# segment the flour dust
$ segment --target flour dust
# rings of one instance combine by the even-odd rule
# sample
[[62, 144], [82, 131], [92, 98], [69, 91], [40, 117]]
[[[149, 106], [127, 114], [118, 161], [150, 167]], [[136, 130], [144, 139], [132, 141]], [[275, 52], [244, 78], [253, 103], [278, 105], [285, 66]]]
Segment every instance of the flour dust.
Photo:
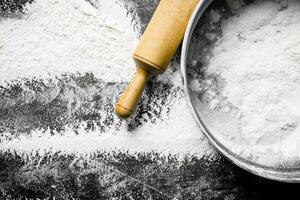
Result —
[[132, 53], [138, 41], [137, 34], [132, 30], [131, 21], [126, 9], [122, 7], [121, 3], [109, 0], [94, 1], [90, 3], [83, 0], [39, 0], [25, 6], [22, 14], [18, 17], [5, 16], [0, 19], [0, 52], [1, 96], [0, 100], [1, 110], [0, 128], [1, 132], [0, 145], [1, 151], [10, 151], [28, 155], [37, 153], [41, 154], [54, 153], [85, 155], [90, 155], [96, 152], [120, 150], [133, 153], [142, 152], [157, 152], [163, 154], [196, 155], [200, 157], [215, 154], [213, 150], [195, 123], [188, 110], [181, 86], [180, 73], [176, 65], [153, 83], [158, 89], [150, 89], [144, 96], [136, 118], [128, 121], [122, 121], [115, 116], [113, 109], [116, 99], [135, 72], [135, 65], [132, 59]]

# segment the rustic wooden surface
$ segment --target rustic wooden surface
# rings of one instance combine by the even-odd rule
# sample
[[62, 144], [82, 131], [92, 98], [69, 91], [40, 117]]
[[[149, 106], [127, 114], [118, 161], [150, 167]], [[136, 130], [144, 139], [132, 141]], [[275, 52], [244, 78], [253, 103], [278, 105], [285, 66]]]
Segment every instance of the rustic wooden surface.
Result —
[[[99, 152], [90, 157], [88, 161], [84, 158], [73, 155], [50, 154], [41, 156], [38, 152], [29, 156], [21, 156], [11, 152], [0, 152], [0, 199], [152, 199], [265, 199], [273, 197], [287, 199], [289, 194], [296, 194], [300, 185], [279, 183], [260, 178], [248, 173], [232, 164], [221, 156], [217, 156], [213, 158], [186, 156], [185, 161], [179, 161], [178, 157], [173, 155], [163, 156], [156, 152], [135, 154], [115, 151], [116, 152]], [[72, 126], [75, 131], [79, 122], [86, 122], [86, 129], [92, 129], [96, 127], [104, 130], [108, 128], [119, 129], [121, 121], [112, 114], [116, 95], [122, 91], [127, 83], [120, 84], [114, 83], [107, 83], [95, 78], [92, 74], [72, 74], [58, 77], [56, 85], [50, 85], [46, 81], [37, 79], [31, 80], [18, 80], [26, 83], [26, 87], [38, 95], [46, 95], [51, 96], [57, 88], [61, 91], [49, 99], [48, 103], [36, 101], [24, 103], [21, 97], [25, 89], [17, 80], [6, 87], [0, 87], [0, 134], [8, 130], [16, 134], [23, 133], [28, 133], [32, 130], [47, 127], [58, 132], [64, 128], [66, 124]], [[120, 1], [128, 10], [133, 17], [138, 17], [140, 21], [134, 21], [135, 28], [142, 33], [154, 10], [158, 1], [150, 0], [126, 0]], [[152, 99], [153, 104], [164, 103], [165, 93], [171, 93], [178, 89], [159, 82], [153, 81], [147, 89], [146, 96]], [[81, 102], [83, 106], [78, 109], [68, 110], [68, 99], [64, 98], [64, 91], [73, 91], [75, 96], [80, 94], [81, 89], [89, 89], [92, 100]], [[146, 121], [155, 120], [151, 117], [154, 113], [159, 116], [160, 111], [150, 105], [145, 109], [141, 104], [138, 112], [142, 113], [147, 111], [147, 115], [138, 115], [129, 124], [130, 129], [136, 129]], [[1, 0], [0, 5], [0, 12], [5, 13], [8, 9], [15, 10], [20, 10], [25, 0]], [[104, 111], [108, 113], [104, 119], [98, 113]], [[103, 92], [106, 96], [100, 96]]]

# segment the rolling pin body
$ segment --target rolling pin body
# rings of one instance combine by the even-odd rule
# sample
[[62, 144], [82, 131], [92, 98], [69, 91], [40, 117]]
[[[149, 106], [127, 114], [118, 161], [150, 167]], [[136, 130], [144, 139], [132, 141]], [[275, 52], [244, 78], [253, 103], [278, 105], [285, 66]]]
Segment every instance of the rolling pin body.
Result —
[[137, 72], [131, 83], [118, 102], [115, 109], [116, 113], [121, 117], [125, 118], [130, 116], [135, 111], [138, 101], [141, 96], [146, 83], [151, 76], [162, 73], [166, 70], [182, 40], [189, 20], [199, 0], [161, 0], [155, 12], [142, 37], [134, 53], [133, 57], [137, 67]]

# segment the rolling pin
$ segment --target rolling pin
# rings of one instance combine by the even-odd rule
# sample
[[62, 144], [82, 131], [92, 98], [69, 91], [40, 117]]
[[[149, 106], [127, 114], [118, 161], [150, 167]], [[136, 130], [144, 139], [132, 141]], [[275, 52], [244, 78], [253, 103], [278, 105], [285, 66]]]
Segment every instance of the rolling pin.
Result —
[[127, 88], [115, 106], [115, 111], [118, 116], [125, 118], [130, 117], [135, 111], [139, 100], [142, 95], [144, 89], [147, 82], [152, 76], [163, 73], [167, 68], [171, 61], [184, 36], [185, 31], [189, 20], [195, 8], [200, 0], [161, 0], [137, 47], [133, 54], [133, 58], [136, 64], [137, 68], [136, 74]]

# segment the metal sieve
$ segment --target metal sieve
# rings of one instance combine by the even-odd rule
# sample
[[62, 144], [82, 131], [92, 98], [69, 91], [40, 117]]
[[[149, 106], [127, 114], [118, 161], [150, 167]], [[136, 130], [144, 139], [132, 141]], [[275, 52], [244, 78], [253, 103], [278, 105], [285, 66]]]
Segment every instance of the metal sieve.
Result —
[[274, 167], [254, 162], [235, 153], [227, 147], [220, 141], [216, 138], [216, 133], [211, 129], [209, 124], [205, 121], [205, 116], [201, 109], [197, 108], [191, 97], [192, 97], [193, 93], [189, 88], [188, 63], [188, 58], [190, 47], [190, 43], [196, 26], [203, 15], [207, 9], [211, 4], [214, 0], [202, 0], [198, 5], [195, 10], [189, 22], [185, 35], [183, 42], [181, 56], [181, 68], [186, 96], [190, 110], [192, 113], [199, 126], [201, 131], [205, 134], [215, 148], [222, 154], [227, 158], [238, 166], [252, 173], [265, 178], [278, 181], [287, 182], [300, 182], [300, 168], [295, 164], [292, 166], [287, 167], [283, 166], [279, 167]]

